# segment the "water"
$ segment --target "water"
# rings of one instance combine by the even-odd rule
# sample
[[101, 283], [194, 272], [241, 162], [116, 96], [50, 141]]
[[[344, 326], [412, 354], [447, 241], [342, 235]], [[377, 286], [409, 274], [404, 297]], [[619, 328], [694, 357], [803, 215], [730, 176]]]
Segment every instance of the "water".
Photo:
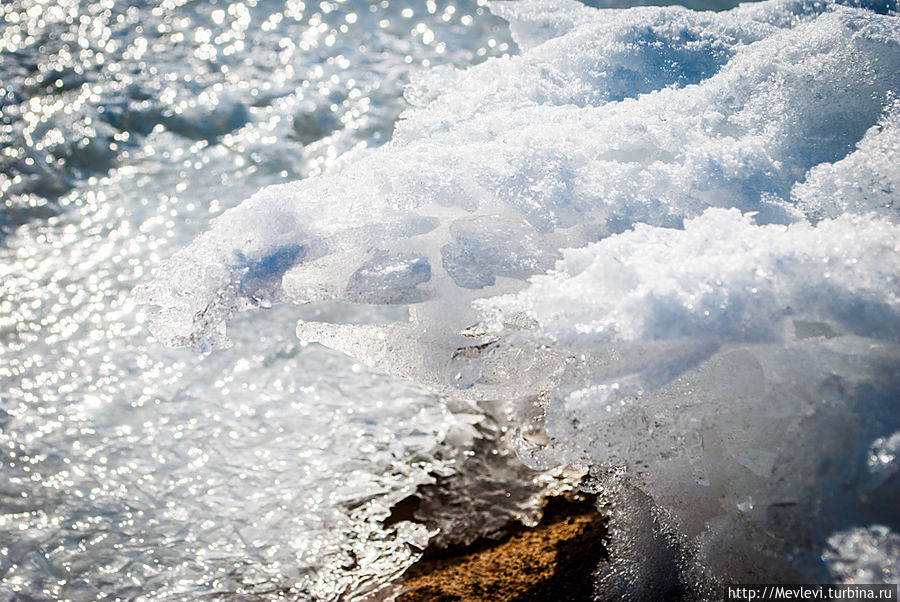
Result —
[[[206, 228], [208, 221], [263, 186], [333, 170], [339, 159], [385, 143], [404, 104], [401, 92], [411, 73], [430, 65], [468, 66], [513, 48], [504, 22], [486, 12], [482, 2], [141, 2], [13, 1], [0, 6], [0, 237], [0, 599], [141, 599], [244, 595], [326, 598], [365, 586], [372, 575], [389, 575], [415, 554], [405, 541], [427, 539], [422, 526], [380, 527], [392, 503], [452, 469], [461, 452], [445, 441], [470, 442], [482, 416], [478, 409], [455, 410], [424, 388], [372, 372], [331, 351], [299, 343], [292, 331], [296, 313], [280, 309], [244, 318], [234, 349], [208, 356], [166, 349], [146, 333], [147, 312], [130, 294], [168, 256]], [[327, 317], [338, 321], [375, 319], [368, 310], [336, 308]]]

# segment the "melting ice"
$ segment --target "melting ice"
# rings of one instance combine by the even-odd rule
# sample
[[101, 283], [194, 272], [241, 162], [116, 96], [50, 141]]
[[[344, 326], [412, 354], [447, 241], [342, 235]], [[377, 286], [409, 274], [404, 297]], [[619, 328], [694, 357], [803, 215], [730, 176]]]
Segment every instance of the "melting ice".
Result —
[[[517, 446], [523, 459], [535, 468], [577, 463], [592, 469], [585, 486], [601, 491], [610, 513], [613, 558], [602, 572], [603, 592], [640, 597], [663, 580], [701, 593], [717, 580], [852, 580], [858, 569], [873, 579], [896, 580], [896, 529], [900, 527], [900, 487], [890, 446], [900, 428], [900, 231], [897, 226], [900, 183], [900, 27], [895, 4], [854, 6], [799, 0], [772, 0], [713, 14], [677, 7], [595, 10], [574, 2], [494, 2], [491, 9], [509, 21], [521, 53], [465, 69], [439, 68], [420, 75], [406, 92], [410, 104], [388, 144], [325, 176], [262, 190], [215, 221], [191, 246], [168, 260], [141, 297], [164, 308], [152, 324], [155, 334], [171, 344], [208, 348], [227, 344], [225, 322], [260, 301], [320, 305], [334, 302], [400, 305], [409, 309], [409, 320], [359, 326], [301, 320], [296, 330], [301, 340], [322, 342], [386, 371], [423, 382], [458, 398], [538, 403], [544, 410], [543, 434], [523, 422]], [[853, 543], [866, 545], [866, 556], [853, 560]]]
[[[147, 335], [147, 310], [135, 303], [131, 292], [166, 257], [188, 244], [208, 221], [265, 185], [313, 175], [333, 168], [339, 156], [387, 142], [410, 74], [433, 62], [463, 67], [509, 51], [512, 45], [506, 24], [477, 2], [241, 2], [6, 0], [0, 3], [0, 600], [195, 599], [329, 599], [375, 586], [414, 560], [418, 549], [441, 524], [452, 524], [463, 541], [476, 526], [490, 531], [510, 518], [531, 519], [542, 488], [511, 454], [499, 460], [466, 510], [464, 519], [431, 512], [432, 521], [385, 523], [392, 505], [420, 487], [457, 478], [458, 467], [476, 465], [491, 454], [505, 418], [458, 401], [441, 399], [423, 387], [379, 374], [318, 346], [304, 345], [294, 337], [295, 314], [284, 307], [242, 316], [234, 349], [207, 356], [165, 348]], [[266, 307], [276, 270], [301, 257], [299, 239], [279, 253], [228, 259], [241, 293]], [[395, 313], [345, 306], [309, 313], [331, 321], [363, 322]]]

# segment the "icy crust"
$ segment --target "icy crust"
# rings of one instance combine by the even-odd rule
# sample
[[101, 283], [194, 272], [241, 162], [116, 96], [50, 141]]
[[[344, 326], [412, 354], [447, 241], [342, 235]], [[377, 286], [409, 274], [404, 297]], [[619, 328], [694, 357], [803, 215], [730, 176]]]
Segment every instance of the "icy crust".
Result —
[[[521, 323], [524, 317], [533, 324], [531, 337], [540, 342], [573, 351], [585, 348], [602, 348], [615, 344], [684, 341], [712, 351], [726, 343], [782, 341], [789, 337], [784, 318], [822, 323], [820, 334], [849, 334], [900, 342], [900, 230], [889, 221], [868, 216], [848, 215], [811, 226], [807, 221], [788, 225], [755, 226], [753, 218], [736, 210], [710, 209], [698, 218], [686, 220], [683, 229], [656, 228], [639, 223], [633, 230], [578, 249], [568, 249], [551, 274], [533, 277], [529, 287], [519, 294], [477, 301], [489, 331], [502, 331], [506, 322]], [[676, 374], [686, 369], [689, 358], [681, 352]]]
[[[696, 13], [677, 7], [597, 11], [573, 3], [519, 2], [498, 8], [512, 23], [523, 54], [461, 71], [437, 70], [420, 78], [407, 94], [413, 104], [387, 146], [347, 163], [334, 174], [263, 190], [214, 222], [212, 229], [166, 263], [141, 297], [162, 307], [152, 331], [167, 344], [207, 349], [228, 344], [224, 325], [236, 311], [281, 302], [407, 306], [409, 322], [358, 325], [300, 321], [296, 331], [301, 340], [322, 342], [386, 371], [415, 379], [462, 398], [514, 400], [523, 417], [518, 444], [523, 457], [536, 468], [569, 463], [591, 465], [599, 487], [609, 493], [613, 532], [623, 534], [605, 578], [609, 592], [636, 591], [656, 577], [675, 573], [702, 592], [704, 576], [838, 579], [850, 570], [846, 561], [832, 572], [819, 559], [838, 531], [868, 538], [877, 525], [897, 531], [899, 499], [897, 473], [869, 470], [870, 450], [896, 433], [900, 331], [898, 316], [897, 148], [900, 143], [900, 24], [897, 17], [829, 3], [780, 0], [741, 6], [725, 13]], [[660, 540], [677, 556], [641, 561]]]
[[453, 295], [462, 309], [470, 298], [492, 294], [551, 267], [561, 247], [582, 245], [641, 224], [674, 227], [714, 205], [758, 212], [757, 223], [786, 223], [802, 217], [790, 194], [813, 166], [843, 159], [882, 115], [900, 75], [896, 19], [842, 7], [779, 3], [714, 14], [675, 8], [612, 11], [605, 20], [589, 22], [512, 59], [494, 61], [452, 76], [439, 96], [424, 107], [409, 112], [388, 148], [371, 153], [334, 175], [266, 189], [216, 221], [211, 231], [165, 265], [160, 279], [145, 291], [144, 298], [165, 308], [154, 332], [168, 343], [207, 348], [224, 343], [223, 324], [238, 309], [285, 300], [301, 302], [332, 300], [372, 303], [415, 303]]
[[[522, 293], [480, 301], [487, 332], [505, 332], [504, 345], [534, 352], [548, 346], [569, 359], [549, 397], [540, 445], [523, 429], [520, 454], [534, 468], [560, 463], [593, 465], [598, 474], [623, 466], [631, 486], [637, 485], [667, 516], [654, 522], [640, 518], [650, 509], [619, 510], [613, 514], [615, 528], [655, 541], [659, 523], [690, 539], [695, 555], [689, 566], [701, 566], [715, 575], [749, 579], [763, 571], [778, 579], [827, 578], [823, 565], [813, 560], [831, 546], [828, 535], [839, 526], [888, 521], [896, 529], [900, 492], [894, 471], [900, 355], [900, 229], [886, 220], [852, 215], [810, 224], [758, 226], [735, 210], [711, 209], [679, 230], [643, 226], [578, 250], [567, 250], [554, 272], [536, 278]], [[628, 570], [608, 572], [607, 590], [622, 593], [644, 573], [670, 574], [637, 561], [642, 553], [618, 549], [618, 562]], [[779, 555], [789, 549], [799, 566], [792, 568]], [[617, 480], [600, 479], [599, 488], [618, 490]]]
[[900, 162], [900, 119], [895, 115], [870, 129], [859, 143], [855, 151], [840, 161], [818, 165], [809, 172], [805, 180], [794, 187], [792, 197], [803, 212], [813, 220], [829, 217], [836, 217], [846, 212], [860, 213], [869, 211], [878, 213], [894, 220], [900, 213], [898, 194], [900, 190], [900, 171], [897, 167]]

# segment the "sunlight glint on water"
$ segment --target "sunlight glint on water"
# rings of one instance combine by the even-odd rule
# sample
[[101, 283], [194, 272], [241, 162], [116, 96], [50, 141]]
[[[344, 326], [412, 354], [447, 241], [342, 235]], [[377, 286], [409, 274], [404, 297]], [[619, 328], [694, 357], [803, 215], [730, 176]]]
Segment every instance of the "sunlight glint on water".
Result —
[[[166, 257], [208, 226], [208, 220], [265, 185], [320, 173], [349, 151], [359, 153], [388, 141], [409, 74], [431, 64], [463, 66], [506, 52], [511, 45], [505, 25], [476, 2], [243, 2], [41, 3], [23, 0], [0, 6], [0, 168], [0, 455], [0, 600], [21, 593], [33, 599], [155, 598], [236, 593], [329, 597], [376, 573], [391, 574], [411, 553], [403, 542], [417, 535], [379, 527], [390, 505], [441, 471], [452, 471], [452, 455], [442, 443], [447, 433], [467, 425], [421, 388], [370, 372], [334, 353], [297, 342], [289, 310], [251, 316], [234, 349], [206, 357], [165, 349], [146, 335], [146, 310], [131, 299], [131, 291]], [[366, 320], [364, 311], [332, 318]]]

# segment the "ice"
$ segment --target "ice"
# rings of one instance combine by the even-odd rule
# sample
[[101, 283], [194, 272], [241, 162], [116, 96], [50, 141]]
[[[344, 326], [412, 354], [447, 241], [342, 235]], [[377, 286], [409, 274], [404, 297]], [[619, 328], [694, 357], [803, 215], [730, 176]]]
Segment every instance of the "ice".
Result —
[[[551, 346], [572, 358], [550, 401], [545, 424], [549, 444], [522, 452], [537, 467], [561, 461], [627, 467], [631, 479], [669, 513], [682, 532], [698, 539], [704, 567], [715, 567], [714, 574], [750, 578], [761, 562], [731, 555], [722, 550], [739, 538], [747, 548], [776, 557], [780, 549], [798, 545], [797, 555], [816, 553], [795, 542], [811, 540], [822, 546], [830, 525], [890, 513], [898, 492], [888, 470], [878, 480], [854, 479], [832, 491], [823, 482], [828, 474], [845, 480], [876, 458], [887, 458], [887, 439], [875, 437], [895, 427], [896, 419], [889, 416], [897, 393], [900, 258], [897, 227], [881, 219], [850, 216], [818, 223], [758, 226], [735, 210], [710, 209], [680, 230], [644, 227], [568, 252], [553, 273], [533, 278], [530, 286], [518, 294], [481, 301], [489, 332], [508, 331], [507, 343], [521, 349]], [[509, 325], [522, 313], [537, 323], [529, 329], [514, 329]], [[803, 517], [812, 507], [822, 522]], [[877, 490], [878, 504], [866, 499]], [[807, 325], [799, 337], [797, 324]], [[790, 578], [778, 568], [778, 578]]]
[[[448, 523], [441, 518], [388, 520], [392, 506], [423, 488], [438, 499], [449, 480], [463, 490], [478, 473], [478, 498], [467, 507], [464, 537], [476, 537], [482, 525], [533, 519], [545, 486], [513, 456], [492, 462], [506, 418], [472, 405], [454, 405], [418, 385], [379, 374], [320, 346], [302, 344], [294, 335], [295, 307], [278, 306], [280, 271], [318, 251], [289, 237], [253, 256], [234, 255], [222, 267], [235, 289], [199, 319], [214, 322], [233, 310], [228, 299], [241, 298], [258, 311], [238, 316], [233, 347], [210, 356], [166, 348], [150, 337], [146, 324], [149, 309], [136, 304], [130, 293], [167, 256], [188, 244], [210, 220], [264, 186], [322, 172], [348, 153], [384, 144], [404, 103], [401, 92], [411, 73], [429, 62], [463, 66], [501, 55], [512, 45], [505, 23], [474, 1], [439, 0], [434, 14], [422, 2], [398, 0], [379, 8], [364, 0], [336, 2], [80, 2], [76, 0], [5, 0], [0, 3], [0, 445], [0, 600], [195, 599], [339, 599], [377, 588], [420, 555], [418, 546]], [[305, 308], [310, 319], [364, 323], [408, 315], [405, 306]], [[274, 222], [266, 228], [295, 231], [296, 224]], [[466, 477], [455, 475], [456, 463], [472, 467]], [[429, 36], [410, 29], [422, 23]]]
[[[725, 14], [695, 13], [676, 8], [627, 10], [549, 41], [518, 57], [486, 64], [458, 75], [446, 93], [405, 115], [389, 148], [366, 155], [339, 174], [264, 191], [219, 220], [211, 231], [186, 252], [199, 266], [173, 261], [165, 270], [174, 272], [145, 296], [181, 315], [162, 323], [186, 322], [218, 295], [241, 308], [256, 301], [243, 291], [225, 292], [239, 275], [283, 245], [304, 245], [304, 266], [328, 265], [317, 285], [320, 294], [290, 296], [293, 301], [345, 299], [350, 276], [378, 254], [414, 254], [428, 260], [432, 278], [417, 285], [417, 295], [431, 296], [445, 289], [448, 275], [464, 288], [490, 289], [494, 274], [505, 277], [499, 288], [544, 270], [562, 246], [578, 246], [627, 229], [636, 223], [672, 227], [714, 205], [758, 212], [757, 222], [790, 223], [809, 202], [791, 203], [792, 189], [813, 166], [843, 159], [873, 126], [888, 132], [865, 139], [889, 136], [895, 120], [887, 110], [900, 67], [892, 40], [897, 30], [893, 19], [833, 5], [819, 14], [801, 4], [794, 27], [781, 29], [768, 23], [785, 21], [792, 5], [771, 5], [768, 11], [748, 6]], [[657, 56], [638, 56], [636, 70], [657, 91], [624, 95], [608, 88], [618, 81], [615, 52], [642, 50], [644, 45]], [[231, 310], [202, 319], [187, 340], [203, 345]], [[490, 238], [523, 228], [533, 236], [515, 236], [522, 246], [499, 249]], [[691, 41], [687, 56], [658, 42], [672, 37]], [[304, 278], [299, 267], [286, 270], [285, 281]], [[883, 159], [882, 178], [893, 178], [890, 159]], [[668, 77], [671, 64], [690, 78]], [[171, 338], [163, 325], [158, 334]], [[479, 85], [456, 82], [463, 77]]]
[[837, 217], [845, 212], [862, 213], [868, 212], [881, 214], [895, 221], [900, 211], [897, 205], [897, 192], [900, 188], [900, 171], [896, 167], [900, 158], [900, 135], [897, 131], [900, 126], [900, 119], [893, 116], [869, 130], [852, 153], [837, 162], [821, 164], [812, 169], [804, 181], [796, 185], [792, 191], [792, 198], [804, 214], [815, 220], [827, 217]]
[[652, 343], [658, 341], [687, 341], [708, 347], [733, 342], [759, 342], [784, 339], [786, 318], [828, 324], [838, 332], [895, 341], [900, 338], [900, 230], [889, 221], [867, 217], [848, 216], [811, 225], [803, 221], [790, 225], [755, 226], [753, 218], [733, 209], [709, 209], [697, 218], [685, 220], [683, 229], [657, 228], [638, 224], [633, 230], [575, 250], [567, 250], [553, 273], [532, 278], [529, 288], [517, 295], [478, 302], [492, 330], [502, 331], [505, 316], [523, 314], [536, 321], [542, 338], [556, 346], [598, 348], [614, 343]]
[[[296, 334], [352, 355], [370, 366], [419, 381], [452, 398], [519, 408], [518, 453], [535, 469], [567, 464], [592, 468], [616, 534], [611, 563], [600, 571], [610, 590], [635, 596], [674, 580], [699, 596], [718, 580], [838, 579], [844, 572], [820, 560], [832, 534], [863, 526], [899, 527], [897, 473], [866, 479], [868, 460], [897, 432], [900, 348], [900, 248], [896, 206], [900, 133], [900, 24], [892, 6], [848, 6], [827, 2], [771, 0], [716, 13], [672, 7], [598, 11], [572, 2], [500, 2], [494, 10], [509, 19], [522, 53], [463, 70], [437, 69], [417, 78], [406, 93], [410, 103], [387, 146], [352, 157], [331, 174], [263, 190], [216, 220], [208, 232], [164, 263], [156, 280], [141, 290], [142, 299], [162, 307], [152, 331], [167, 344], [207, 349], [226, 344], [224, 324], [242, 310], [279, 301], [324, 308], [336, 302], [408, 305], [409, 320], [360, 325], [301, 319]], [[665, 542], [650, 562], [645, 551]]]

